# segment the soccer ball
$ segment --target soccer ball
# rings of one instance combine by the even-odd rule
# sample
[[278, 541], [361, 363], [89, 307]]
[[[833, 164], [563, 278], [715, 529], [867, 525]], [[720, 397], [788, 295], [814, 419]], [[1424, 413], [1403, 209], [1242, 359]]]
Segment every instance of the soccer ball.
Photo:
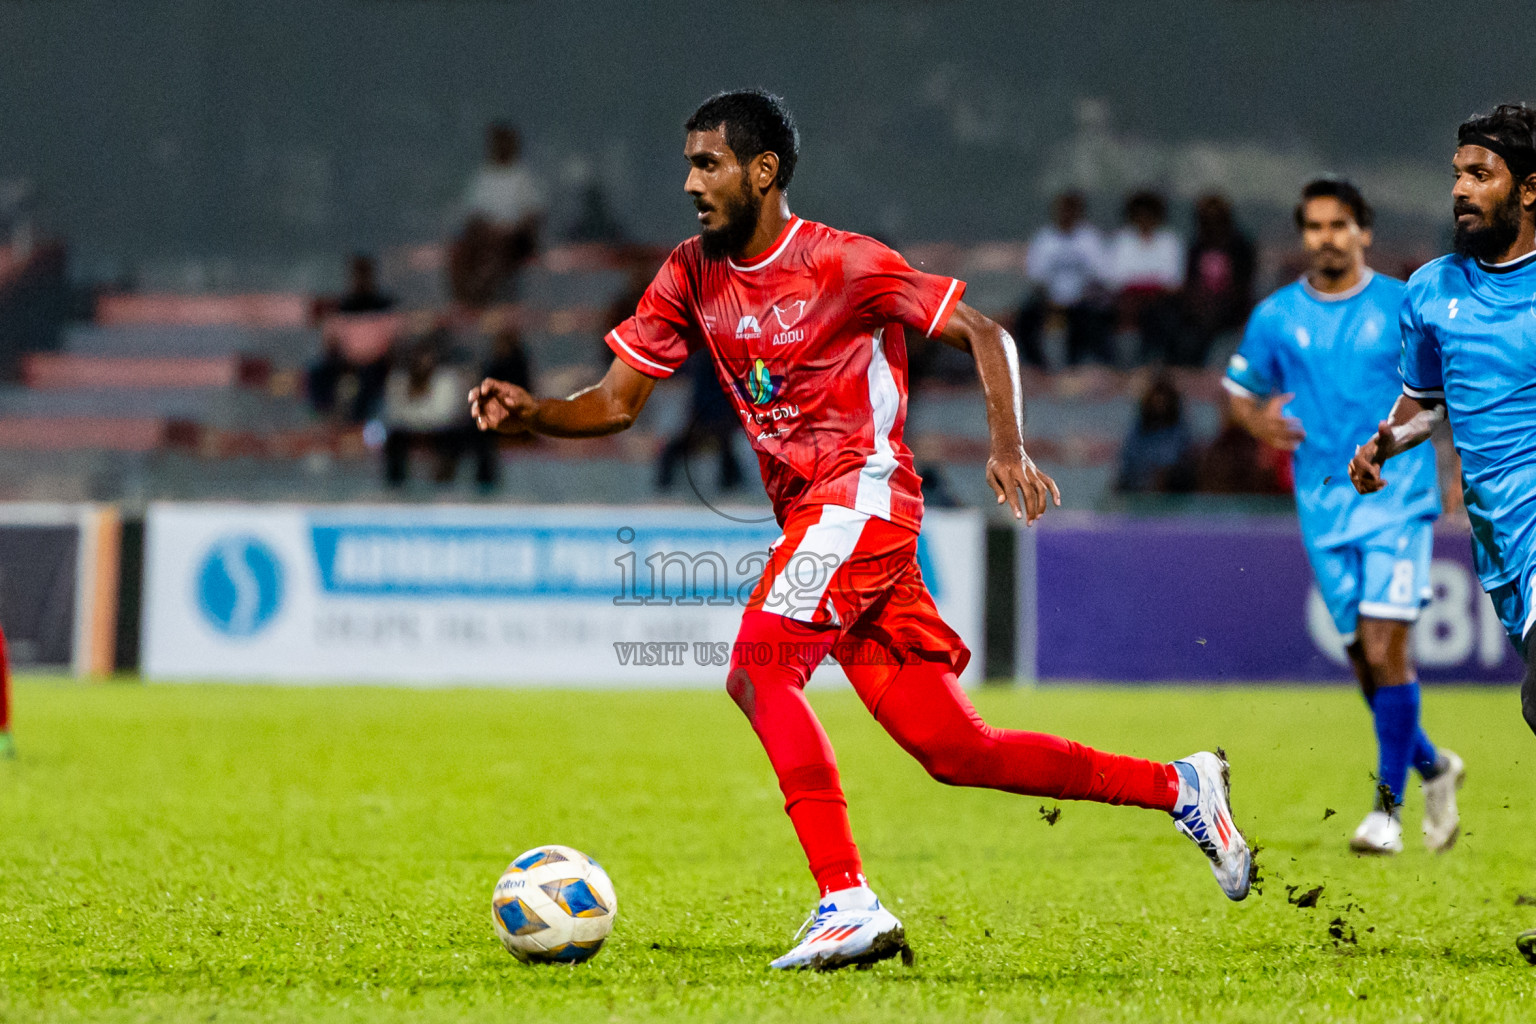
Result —
[[493, 917], [495, 929], [505, 948], [522, 962], [583, 962], [595, 956], [611, 931], [618, 912], [615, 891], [604, 869], [584, 854], [567, 846], [549, 845], [529, 850], [512, 862], [500, 878], [493, 893]]

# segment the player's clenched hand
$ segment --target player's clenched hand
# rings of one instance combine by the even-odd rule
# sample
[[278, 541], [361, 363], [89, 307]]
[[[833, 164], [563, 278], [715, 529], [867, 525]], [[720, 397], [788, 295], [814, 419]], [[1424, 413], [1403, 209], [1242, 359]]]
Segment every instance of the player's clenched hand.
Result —
[[1392, 428], [1388, 421], [1381, 421], [1376, 435], [1357, 448], [1349, 466], [1349, 474], [1351, 482], [1360, 494], [1370, 494], [1385, 488], [1386, 482], [1381, 473], [1382, 464], [1395, 453], [1396, 446]]
[[525, 389], [513, 384], [488, 378], [469, 392], [470, 411], [480, 430], [515, 434], [529, 429], [529, 420], [536, 406], [536, 401]]
[[1027, 455], [1020, 451], [1017, 456], [1001, 459], [994, 457], [989, 459], [987, 466], [987, 481], [996, 494], [998, 504], [1007, 502], [1016, 518], [1024, 518], [1030, 525], [1043, 514], [1051, 501], [1060, 506], [1060, 494], [1055, 482], [1037, 467]]
[[1294, 452], [1305, 439], [1306, 434], [1299, 419], [1285, 415], [1282, 410], [1295, 394], [1274, 395], [1266, 401], [1253, 421], [1254, 431], [1262, 442], [1283, 451]]

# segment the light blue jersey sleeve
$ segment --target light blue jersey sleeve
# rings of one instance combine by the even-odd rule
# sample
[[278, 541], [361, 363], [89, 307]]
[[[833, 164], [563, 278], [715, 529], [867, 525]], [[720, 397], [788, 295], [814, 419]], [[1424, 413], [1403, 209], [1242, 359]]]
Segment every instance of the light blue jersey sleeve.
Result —
[[1274, 321], [1272, 300], [1266, 300], [1250, 317], [1239, 350], [1230, 358], [1226, 373], [1229, 390], [1234, 390], [1231, 385], [1255, 399], [1262, 400], [1284, 387], [1283, 375], [1278, 357], [1278, 334]]
[[1444, 399], [1444, 385], [1440, 346], [1434, 332], [1427, 330], [1420, 319], [1417, 289], [1410, 289], [1408, 301], [1403, 302], [1399, 318], [1402, 338], [1402, 350], [1399, 368], [1404, 393], [1414, 398]]

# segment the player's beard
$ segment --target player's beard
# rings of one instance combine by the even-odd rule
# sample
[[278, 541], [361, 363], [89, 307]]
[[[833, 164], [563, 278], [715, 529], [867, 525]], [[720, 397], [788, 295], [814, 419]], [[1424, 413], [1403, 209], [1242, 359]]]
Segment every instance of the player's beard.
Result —
[[1521, 228], [1522, 208], [1519, 189], [1512, 187], [1504, 200], [1485, 212], [1467, 205], [1457, 204], [1452, 213], [1458, 217], [1463, 212], [1481, 213], [1483, 223], [1477, 227], [1466, 226], [1458, 219], [1455, 223], [1453, 243], [1455, 252], [1461, 256], [1475, 258], [1486, 263], [1496, 262], [1515, 243]]
[[740, 190], [719, 207], [726, 221], [722, 227], [714, 230], [702, 230], [700, 235], [703, 254], [709, 259], [723, 259], [746, 248], [756, 230], [762, 209], [762, 198], [751, 188], [745, 173], [743, 173]]
[[1312, 271], [1318, 277], [1330, 282], [1335, 282], [1342, 278], [1350, 271], [1352, 264], [1346, 252], [1330, 246], [1321, 249], [1312, 256]]

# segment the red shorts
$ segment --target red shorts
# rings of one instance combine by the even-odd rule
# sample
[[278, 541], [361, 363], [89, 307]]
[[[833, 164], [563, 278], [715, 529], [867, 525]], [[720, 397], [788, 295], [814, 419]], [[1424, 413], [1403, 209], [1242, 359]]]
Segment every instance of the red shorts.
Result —
[[749, 600], [746, 610], [771, 612], [810, 626], [814, 635], [824, 636], [828, 627], [840, 631], [832, 652], [867, 705], [874, 707], [899, 667], [915, 660], [947, 662], [957, 676], [970, 660], [970, 652], [957, 633], [943, 620], [923, 580], [917, 560], [918, 532], [843, 506], [829, 504], [805, 506], [793, 512], [770, 551], [769, 560]]

